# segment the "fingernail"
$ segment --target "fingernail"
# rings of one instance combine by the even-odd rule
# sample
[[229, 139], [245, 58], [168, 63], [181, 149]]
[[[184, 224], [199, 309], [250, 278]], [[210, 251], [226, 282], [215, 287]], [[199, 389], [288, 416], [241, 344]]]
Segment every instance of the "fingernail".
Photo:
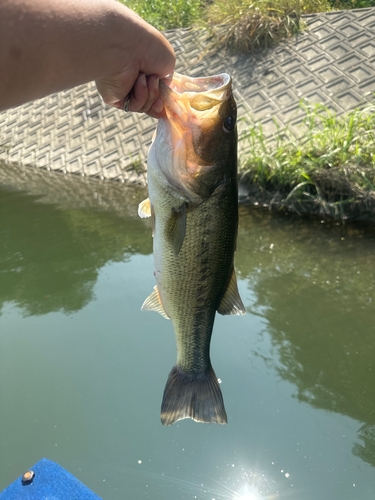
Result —
[[156, 78], [153, 82], [153, 87], [156, 89], [158, 89], [159, 85], [159, 78]]
[[147, 83], [146, 79], [146, 75], [145, 76], [144, 72], [140, 78], [140, 81], [143, 86], [146, 87]]
[[160, 98], [156, 100], [153, 106], [153, 108], [156, 113], [160, 113], [163, 109], [164, 105], [163, 106], [163, 102]]

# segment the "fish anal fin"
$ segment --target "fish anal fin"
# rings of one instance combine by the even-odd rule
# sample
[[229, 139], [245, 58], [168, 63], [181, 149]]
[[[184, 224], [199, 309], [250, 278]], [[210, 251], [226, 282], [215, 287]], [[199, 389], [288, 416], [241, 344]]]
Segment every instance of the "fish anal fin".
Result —
[[169, 220], [167, 228], [167, 237], [172, 245], [174, 255], [177, 256], [180, 251], [185, 237], [186, 229], [186, 214], [187, 202], [185, 202], [178, 208], [172, 208], [172, 213]]
[[220, 388], [219, 383], [214, 371], [211, 367], [208, 373], [195, 374], [193, 377], [180, 371], [176, 365], [170, 373], [168, 378], [163, 397], [161, 412], [161, 421], [163, 425], [170, 426], [175, 422], [186, 418], [190, 418], [198, 422], [227, 424], [227, 418], [222, 395]]
[[223, 315], [242, 315], [246, 314], [246, 310], [244, 305], [239, 294], [236, 276], [235, 272], [233, 267], [229, 284], [225, 293], [218, 308], [218, 312]]
[[149, 198], [147, 198], [140, 203], [138, 207], [138, 215], [142, 218], [146, 218], [151, 216], [151, 203]]
[[167, 319], [170, 319], [165, 310], [162, 304], [157, 286], [156, 287], [155, 285], [154, 290], [151, 294], [144, 302], [140, 310], [153, 311], [157, 312]]

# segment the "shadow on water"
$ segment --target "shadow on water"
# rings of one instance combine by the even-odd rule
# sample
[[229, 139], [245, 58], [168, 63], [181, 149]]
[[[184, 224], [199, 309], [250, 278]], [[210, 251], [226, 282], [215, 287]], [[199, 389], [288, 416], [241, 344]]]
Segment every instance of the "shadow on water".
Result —
[[[284, 379], [296, 385], [295, 397], [313, 407], [342, 414], [360, 422], [358, 436], [360, 441], [353, 446], [353, 453], [375, 467], [375, 329], [374, 325], [375, 263], [375, 227], [363, 225], [345, 225], [298, 217], [291, 214], [276, 214], [260, 209], [241, 207], [236, 266], [239, 277], [246, 280], [254, 298], [250, 313], [263, 316], [273, 349], [265, 357], [263, 352], [254, 351]], [[100, 268], [110, 261], [125, 261], [134, 253], [149, 254], [153, 251], [149, 222], [137, 218], [137, 205], [145, 196], [145, 190], [128, 188], [116, 183], [109, 183], [8, 167], [0, 169], [0, 313], [4, 302], [14, 302], [28, 315], [39, 315], [59, 310], [67, 313], [79, 310], [91, 300]]]
[[314, 218], [307, 220], [288, 214], [272, 214], [266, 211], [242, 208], [236, 264], [242, 277], [247, 279], [256, 298], [252, 308], [253, 313], [261, 315], [266, 321], [274, 352], [265, 362], [277, 371], [282, 378], [293, 383], [297, 387], [296, 398], [316, 408], [345, 415], [362, 423], [357, 435], [363, 444], [356, 443], [352, 452], [375, 467], [375, 327], [374, 323], [375, 283], [375, 228], [367, 225], [343, 225]]
[[115, 183], [103, 183], [99, 181], [28, 169], [21, 169], [8, 166], [0, 168], [0, 234], [0, 315], [3, 304], [10, 300], [23, 309], [25, 315], [39, 315], [59, 310], [67, 313], [79, 310], [91, 300], [99, 269], [109, 261], [125, 261], [134, 253], [148, 254], [152, 252], [152, 241], [148, 224], [141, 221], [137, 215], [137, 203], [145, 197], [144, 190], [134, 189]]

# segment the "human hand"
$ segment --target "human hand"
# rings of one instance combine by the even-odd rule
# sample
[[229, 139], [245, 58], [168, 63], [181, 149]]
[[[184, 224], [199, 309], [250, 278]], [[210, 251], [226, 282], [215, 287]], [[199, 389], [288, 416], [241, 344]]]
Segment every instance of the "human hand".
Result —
[[124, 38], [126, 48], [123, 55], [122, 68], [113, 75], [102, 77], [96, 81], [97, 88], [105, 103], [123, 110], [128, 99], [127, 110], [133, 112], [143, 112], [154, 118], [159, 118], [164, 115], [163, 101], [160, 97], [159, 88], [159, 80], [174, 72], [175, 62], [175, 55], [172, 47], [166, 39], [158, 31], [143, 20], [131, 10], [127, 9], [127, 16], [131, 21], [132, 34], [129, 27]]
[[111, 0], [0, 0], [0, 111], [50, 94], [95, 80], [99, 91], [107, 104], [123, 109], [126, 96], [130, 95], [128, 110], [138, 112], [144, 112], [157, 118], [163, 115], [157, 80], [174, 71], [175, 55], [172, 47], [162, 34], [143, 20], [134, 12], [118, 1]]
[[102, 96], [105, 103], [120, 109], [123, 109], [129, 95], [127, 110], [133, 112], [143, 112], [154, 118], [159, 118], [164, 115], [163, 101], [160, 97], [159, 88], [159, 77], [156, 75], [145, 76], [147, 75], [141, 71], [138, 75], [134, 83], [130, 88], [129, 92], [124, 97], [124, 93], [128, 88], [130, 79], [120, 74], [110, 79], [97, 80], [96, 84], [99, 92]]

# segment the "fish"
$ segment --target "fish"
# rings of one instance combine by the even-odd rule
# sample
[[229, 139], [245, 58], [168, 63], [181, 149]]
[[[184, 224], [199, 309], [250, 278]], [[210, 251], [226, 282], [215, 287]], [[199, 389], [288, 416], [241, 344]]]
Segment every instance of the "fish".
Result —
[[164, 103], [165, 116], [159, 119], [155, 135], [148, 154], [147, 167], [149, 197], [139, 205], [138, 214], [142, 217], [151, 217], [152, 226], [155, 286], [153, 291], [142, 305], [142, 310], [155, 311], [172, 321], [177, 345], [177, 360], [169, 375], [164, 392], [161, 409], [161, 422], [168, 427], [180, 419], [190, 418], [198, 422], [227, 424], [227, 416], [219, 383], [210, 361], [210, 344], [216, 312], [225, 315], [242, 315], [247, 313], [239, 294], [234, 266], [238, 219], [237, 151], [237, 110], [232, 91], [232, 78], [225, 73], [209, 77], [193, 78], [175, 72], [168, 84], [160, 80], [160, 93]]

